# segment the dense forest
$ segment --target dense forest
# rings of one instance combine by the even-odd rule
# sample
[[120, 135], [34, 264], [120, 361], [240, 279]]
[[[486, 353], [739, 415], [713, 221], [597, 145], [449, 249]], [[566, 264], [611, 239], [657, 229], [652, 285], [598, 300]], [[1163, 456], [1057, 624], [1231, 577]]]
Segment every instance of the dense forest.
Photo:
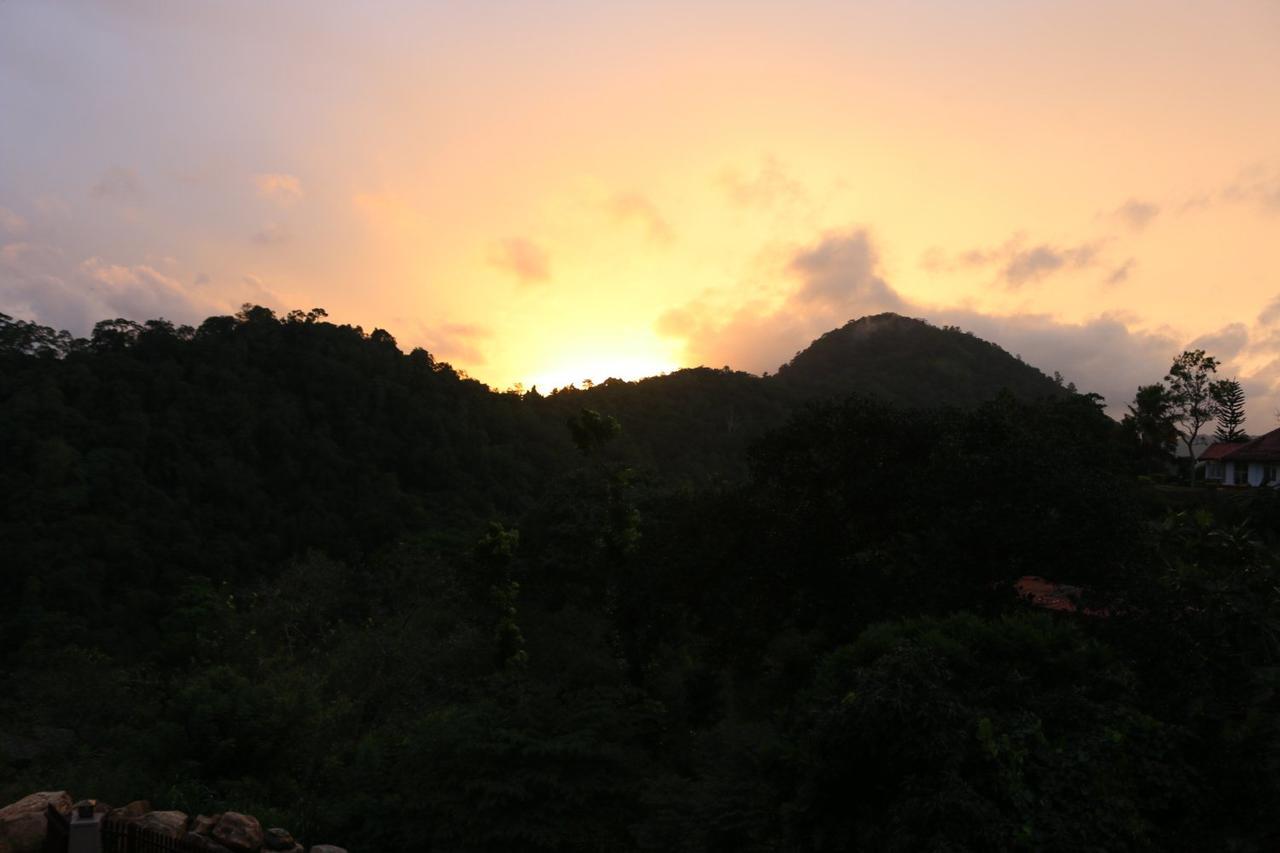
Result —
[[[405, 354], [388, 332], [331, 324], [320, 309], [283, 315], [252, 306], [194, 327], [106, 320], [85, 340], [0, 314], [0, 802], [54, 787], [206, 813], [232, 808], [364, 851], [1275, 850], [1280, 836], [1280, 497], [1272, 488], [1233, 492], [1165, 485], [1151, 475], [1150, 455], [1085, 396], [975, 336], [892, 315], [864, 318], [826, 335], [770, 377], [710, 368], [547, 393], [494, 391], [419, 349]], [[1071, 605], [1050, 607], [1018, 593], [1028, 575], [1071, 589]]]

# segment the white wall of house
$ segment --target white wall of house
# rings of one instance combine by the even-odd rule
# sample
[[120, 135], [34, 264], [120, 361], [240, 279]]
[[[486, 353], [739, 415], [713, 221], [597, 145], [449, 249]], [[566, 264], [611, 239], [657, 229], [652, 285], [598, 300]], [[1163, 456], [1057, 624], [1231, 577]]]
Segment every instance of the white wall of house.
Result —
[[1275, 482], [1278, 475], [1277, 466], [1271, 464], [1255, 462], [1242, 462], [1224, 461], [1225, 475], [1221, 482], [1226, 485], [1248, 485], [1254, 487]]

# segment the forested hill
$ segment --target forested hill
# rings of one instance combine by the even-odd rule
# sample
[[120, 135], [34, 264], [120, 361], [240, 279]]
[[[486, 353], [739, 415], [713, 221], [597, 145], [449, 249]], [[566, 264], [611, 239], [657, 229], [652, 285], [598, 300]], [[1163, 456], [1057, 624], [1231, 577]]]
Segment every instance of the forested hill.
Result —
[[[1143, 461], [1092, 399], [1063, 390], [990, 344], [894, 316], [869, 317], [826, 336], [773, 377], [704, 368], [547, 394], [496, 392], [418, 349], [405, 354], [388, 332], [329, 324], [320, 310], [283, 316], [251, 306], [192, 328], [162, 322], [101, 322], [87, 341], [0, 315], [0, 804], [39, 790], [73, 789], [118, 804], [141, 798], [195, 815], [237, 811], [352, 850], [505, 853], [917, 850], [1274, 850], [1280, 834], [1280, 565], [1280, 495], [1266, 488], [1213, 512], [1166, 512], [1161, 495], [1135, 475]], [[1026, 574], [1075, 590], [1064, 609], [1049, 613], [1014, 592]], [[950, 408], [907, 408], [951, 385]]]
[[996, 345], [955, 328], [938, 328], [924, 321], [887, 313], [855, 320], [818, 338], [773, 375], [762, 377], [726, 369], [696, 368], [633, 382], [611, 380], [586, 391], [562, 391], [557, 397], [573, 406], [588, 406], [617, 416], [626, 426], [621, 443], [634, 454], [632, 458], [669, 475], [741, 475], [745, 448], [766, 431], [782, 425], [794, 408], [811, 401], [843, 398], [852, 394], [871, 396], [894, 405], [916, 408], [955, 407], [972, 408], [1005, 392], [1027, 401], [1065, 395], [1067, 390], [1039, 370], [1014, 357]]
[[[154, 591], [196, 576], [233, 580], [258, 576], [281, 561], [313, 548], [341, 559], [355, 559], [412, 530], [446, 538], [468, 535], [479, 519], [514, 519], [535, 503], [554, 474], [573, 468], [578, 456], [564, 423], [586, 408], [621, 421], [622, 436], [604, 451], [606, 458], [663, 481], [696, 483], [742, 480], [749, 446], [807, 400], [873, 390], [889, 403], [920, 403], [936, 392], [948, 401], [972, 404], [995, 396], [1011, 377], [1017, 390], [1039, 394], [1061, 390], [1047, 380], [1027, 382], [1031, 369], [984, 341], [892, 315], [863, 319], [823, 337], [775, 378], [701, 367], [633, 382], [609, 381], [588, 389], [564, 388], [547, 396], [496, 392], [418, 349], [403, 354], [389, 332], [328, 323], [322, 310], [278, 317], [269, 309], [248, 306], [236, 317], [210, 317], [196, 329], [163, 322], [103, 321], [87, 340], [21, 321], [0, 319], [0, 488], [13, 497], [0, 512], [0, 532], [13, 567], [0, 578], [0, 595], [10, 609], [20, 602], [33, 614], [70, 607], [89, 620], [130, 624], [141, 610], [157, 613], [167, 605]], [[73, 581], [80, 590], [77, 601], [53, 603]], [[25, 630], [10, 620], [0, 631], [0, 641]]]
[[805, 395], [820, 396], [859, 393], [874, 395], [901, 405], [921, 408], [948, 405], [971, 407], [991, 398], [1001, 388], [1028, 400], [1063, 393], [1062, 387], [1039, 370], [1015, 358], [995, 344], [952, 327], [940, 328], [890, 312], [852, 320], [841, 328], [827, 332], [778, 370], [775, 380]]
[[[694, 368], [632, 382], [609, 380], [593, 387], [560, 389], [548, 396], [494, 392], [419, 349], [403, 354], [389, 332], [333, 325], [319, 312], [282, 317], [255, 306], [234, 317], [211, 317], [196, 330], [160, 322], [103, 321], [89, 340], [0, 316], [0, 351], [8, 375], [0, 380], [0, 417], [13, 418], [17, 434], [40, 438], [32, 457], [56, 468], [68, 448], [104, 454], [109, 446], [149, 461], [144, 477], [180, 500], [215, 493], [256, 494], [259, 477], [277, 493], [305, 484], [317, 502], [330, 483], [343, 482], [346, 499], [389, 500], [391, 483], [361, 480], [375, 469], [418, 497], [403, 510], [513, 512], [572, 451], [563, 427], [564, 419], [587, 407], [618, 418], [627, 427], [612, 453], [653, 472], [698, 480], [742, 476], [747, 444], [783, 423], [797, 404], [864, 393], [900, 406], [973, 406], [1006, 390], [1028, 400], [1062, 393], [1061, 387], [994, 345], [970, 335], [891, 314], [863, 318], [822, 336], [771, 378], [726, 369]], [[312, 521], [262, 519], [287, 541], [302, 523], [340, 538], [347, 523], [320, 521], [308, 503], [289, 510]], [[223, 460], [206, 472], [203, 464], [183, 465], [182, 459]]]

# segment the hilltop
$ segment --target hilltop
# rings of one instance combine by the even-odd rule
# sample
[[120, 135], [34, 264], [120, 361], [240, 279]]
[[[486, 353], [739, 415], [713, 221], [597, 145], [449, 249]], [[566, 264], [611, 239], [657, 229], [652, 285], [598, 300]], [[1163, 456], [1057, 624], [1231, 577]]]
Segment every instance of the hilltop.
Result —
[[896, 404], [920, 408], [951, 405], [969, 408], [994, 397], [1001, 389], [1028, 400], [1064, 393], [1062, 387], [1035, 367], [1021, 361], [993, 343], [953, 327], [940, 327], [889, 312], [857, 319], [822, 335], [776, 372], [774, 379], [803, 396], [836, 396], [855, 393], [875, 396]]

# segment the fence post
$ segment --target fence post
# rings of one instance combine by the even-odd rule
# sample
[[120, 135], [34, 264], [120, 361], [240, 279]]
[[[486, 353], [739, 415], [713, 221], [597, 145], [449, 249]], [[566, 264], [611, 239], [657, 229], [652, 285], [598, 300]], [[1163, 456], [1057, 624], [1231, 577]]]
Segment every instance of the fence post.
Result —
[[68, 838], [68, 853], [102, 853], [102, 815], [95, 813], [95, 802], [89, 801], [77, 806], [69, 825]]

